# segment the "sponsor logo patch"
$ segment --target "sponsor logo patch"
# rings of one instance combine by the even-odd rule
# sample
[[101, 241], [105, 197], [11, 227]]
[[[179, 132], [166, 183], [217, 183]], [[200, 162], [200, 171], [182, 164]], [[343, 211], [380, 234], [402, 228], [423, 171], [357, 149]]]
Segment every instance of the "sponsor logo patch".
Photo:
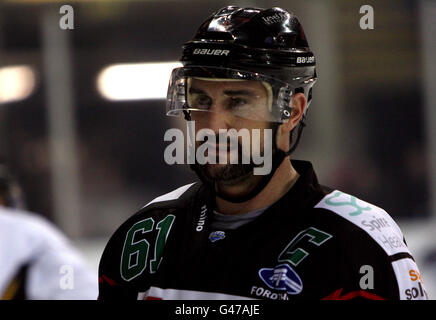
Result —
[[273, 268], [263, 268], [259, 270], [259, 275], [260, 277], [268, 287], [275, 290], [284, 291], [289, 294], [294, 295], [298, 294], [302, 291], [303, 287], [302, 281], [298, 275], [289, 265], [285, 264], [281, 264]]
[[359, 199], [351, 195], [335, 190], [329, 194], [314, 207], [321, 208], [332, 211], [360, 228], [370, 235], [372, 239], [378, 243], [389, 256], [399, 253], [410, 253], [410, 252], [403, 240], [403, 234], [398, 226], [385, 210], [376, 206]]
[[423, 284], [422, 276], [419, 272], [418, 270], [412, 270], [414, 269], [410, 270], [409, 271], [410, 280], [411, 280], [415, 286], [412, 287], [405, 290], [404, 293], [406, 297], [407, 300], [420, 299], [428, 299], [428, 296], [422, 284]]
[[209, 240], [212, 242], [216, 242], [217, 241], [225, 238], [225, 232], [221, 231], [213, 231], [215, 232], [211, 232], [209, 236]]
[[196, 230], [197, 232], [201, 232], [203, 230], [203, 226], [204, 226], [207, 214], [207, 209], [206, 205], [203, 205], [201, 208], [200, 216], [197, 225]]

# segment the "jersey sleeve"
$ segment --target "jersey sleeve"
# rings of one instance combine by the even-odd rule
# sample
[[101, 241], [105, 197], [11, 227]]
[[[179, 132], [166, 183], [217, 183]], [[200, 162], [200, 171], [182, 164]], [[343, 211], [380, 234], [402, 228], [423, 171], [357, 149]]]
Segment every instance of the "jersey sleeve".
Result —
[[124, 223], [114, 234], [109, 241], [103, 252], [99, 267], [99, 300], [118, 299], [141, 299], [144, 292], [149, 290], [153, 280], [156, 276], [165, 251], [166, 242], [171, 231], [175, 219], [175, 215], [171, 214], [172, 209], [151, 209], [145, 208]]
[[167, 248], [167, 241], [173, 236], [175, 227], [178, 208], [185, 207], [190, 201], [191, 197], [198, 189], [200, 185], [191, 183], [154, 199], [120, 226], [110, 239], [102, 255], [99, 266], [99, 300], [118, 299], [142, 299], [148, 297], [147, 293], [155, 280], [159, 276], [161, 263], [164, 259]]
[[115, 299], [119, 300], [132, 299], [136, 299], [136, 295], [135, 292], [126, 280], [122, 278], [120, 269], [121, 267], [121, 259], [123, 251], [123, 246], [126, 236], [126, 231], [123, 225], [114, 233], [108, 242], [103, 252], [99, 265], [98, 277], [99, 289], [98, 300], [110, 300]]

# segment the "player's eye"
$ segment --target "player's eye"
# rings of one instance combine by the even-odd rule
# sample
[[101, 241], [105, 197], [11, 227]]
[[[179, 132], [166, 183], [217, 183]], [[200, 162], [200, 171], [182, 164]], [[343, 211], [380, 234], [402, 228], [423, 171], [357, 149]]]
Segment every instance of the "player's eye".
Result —
[[230, 97], [227, 105], [229, 109], [242, 107], [248, 105], [248, 101], [245, 99], [238, 97]]
[[192, 105], [190, 106], [194, 108], [205, 109], [209, 109], [212, 104], [212, 100], [209, 96], [201, 94], [195, 94], [192, 100]]

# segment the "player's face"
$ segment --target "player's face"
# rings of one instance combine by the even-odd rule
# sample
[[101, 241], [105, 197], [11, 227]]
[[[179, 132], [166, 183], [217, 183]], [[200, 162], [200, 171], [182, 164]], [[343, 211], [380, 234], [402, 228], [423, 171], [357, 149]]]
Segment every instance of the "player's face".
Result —
[[[249, 152], [253, 152], [254, 148], [261, 156], [265, 153], [264, 146], [270, 147], [270, 143], [264, 144], [264, 130], [272, 128], [272, 123], [264, 120], [269, 118], [268, 101], [268, 93], [264, 85], [257, 81], [215, 81], [192, 79], [188, 93], [191, 106], [205, 111], [191, 111], [191, 118], [195, 123], [196, 133], [202, 129], [210, 129], [215, 133], [216, 141], [216, 156], [219, 152], [219, 129], [227, 130], [234, 129], [239, 132], [243, 129], [248, 129], [251, 148]], [[242, 138], [238, 136], [238, 150], [230, 150], [230, 143], [226, 142], [227, 156], [227, 164], [220, 164], [217, 157], [217, 164], [207, 164], [199, 167], [206, 178], [221, 182], [234, 183], [252, 174], [254, 163], [242, 164], [242, 152], [247, 150], [242, 148]], [[238, 152], [238, 164], [230, 164], [230, 156], [232, 152]], [[259, 129], [260, 136], [253, 135], [253, 129]], [[205, 142], [197, 141], [197, 148]]]

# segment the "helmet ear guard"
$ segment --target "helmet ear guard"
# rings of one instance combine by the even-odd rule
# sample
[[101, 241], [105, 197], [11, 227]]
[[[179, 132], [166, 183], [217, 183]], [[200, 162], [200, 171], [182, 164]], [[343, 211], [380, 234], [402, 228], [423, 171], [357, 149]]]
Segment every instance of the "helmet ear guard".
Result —
[[281, 113], [281, 118], [283, 122], [287, 121], [290, 119], [292, 110], [291, 102], [292, 96], [292, 89], [287, 86], [279, 89], [278, 96], [277, 98], [279, 102], [279, 109]]

